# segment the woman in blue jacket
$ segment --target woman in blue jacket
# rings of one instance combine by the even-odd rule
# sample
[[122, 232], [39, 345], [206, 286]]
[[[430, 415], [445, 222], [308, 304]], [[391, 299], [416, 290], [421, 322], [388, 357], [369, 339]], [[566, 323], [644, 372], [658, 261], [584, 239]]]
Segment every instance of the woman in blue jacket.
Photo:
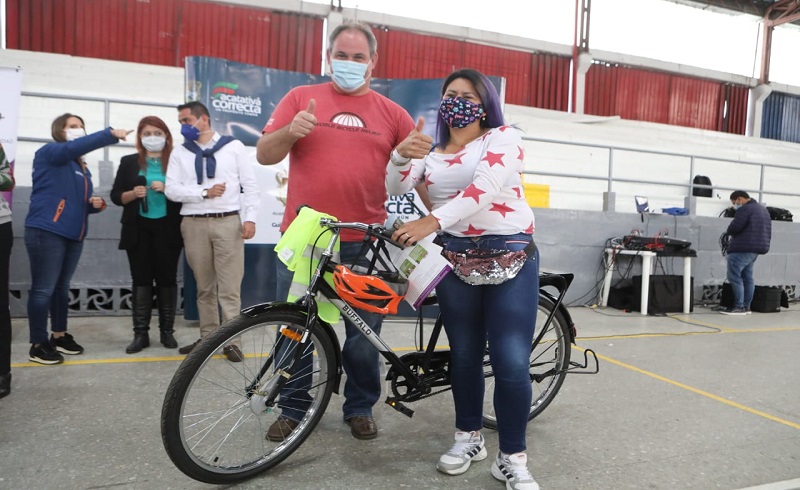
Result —
[[[79, 260], [88, 223], [88, 214], [101, 212], [107, 205], [101, 197], [94, 196], [91, 174], [83, 158], [85, 154], [125, 139], [131, 131], [108, 128], [86, 136], [83, 118], [67, 113], [56, 118], [51, 125], [51, 135], [55, 141], [44, 146], [36, 152], [33, 165], [31, 201], [25, 224], [24, 238], [31, 270], [31, 287], [27, 304], [31, 346], [29, 357], [30, 361], [45, 364], [57, 364], [63, 362], [62, 354], [74, 355], [81, 354], [84, 350], [67, 331], [70, 282]], [[50, 314], [52, 335], [48, 340], [47, 331], [48, 312]]]

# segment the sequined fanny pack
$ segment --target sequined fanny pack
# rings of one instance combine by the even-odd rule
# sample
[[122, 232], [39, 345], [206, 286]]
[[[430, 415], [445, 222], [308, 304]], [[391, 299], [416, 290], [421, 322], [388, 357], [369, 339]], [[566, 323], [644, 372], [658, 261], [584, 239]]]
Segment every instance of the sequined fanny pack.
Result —
[[524, 250], [517, 251], [490, 249], [470, 249], [463, 252], [443, 251], [443, 255], [448, 259], [453, 266], [454, 273], [464, 282], [471, 285], [497, 285], [514, 278], [523, 267], [529, 256], [533, 254], [536, 248], [536, 244], [532, 241]]

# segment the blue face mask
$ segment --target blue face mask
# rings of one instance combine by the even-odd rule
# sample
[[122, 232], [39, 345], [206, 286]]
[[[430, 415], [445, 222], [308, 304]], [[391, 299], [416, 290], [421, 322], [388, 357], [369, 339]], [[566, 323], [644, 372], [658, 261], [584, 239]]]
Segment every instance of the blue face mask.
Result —
[[363, 63], [341, 60], [331, 60], [332, 78], [337, 86], [346, 92], [352, 92], [362, 87], [366, 81], [365, 77], [368, 65]]
[[735, 210], [737, 210], [741, 208], [741, 204], [734, 204], [733, 206]]
[[181, 133], [187, 140], [191, 141], [195, 141], [199, 138], [200, 132], [197, 128], [192, 125], [186, 124], [181, 124]]

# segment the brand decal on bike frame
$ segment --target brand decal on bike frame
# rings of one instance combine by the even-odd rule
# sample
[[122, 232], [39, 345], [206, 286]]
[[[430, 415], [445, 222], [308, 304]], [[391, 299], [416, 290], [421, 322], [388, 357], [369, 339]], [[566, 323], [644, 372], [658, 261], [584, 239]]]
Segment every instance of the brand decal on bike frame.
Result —
[[364, 334], [368, 337], [372, 336], [372, 330], [355, 311], [351, 306], [346, 303], [343, 303], [341, 309], [341, 310], [357, 327], [361, 329]]

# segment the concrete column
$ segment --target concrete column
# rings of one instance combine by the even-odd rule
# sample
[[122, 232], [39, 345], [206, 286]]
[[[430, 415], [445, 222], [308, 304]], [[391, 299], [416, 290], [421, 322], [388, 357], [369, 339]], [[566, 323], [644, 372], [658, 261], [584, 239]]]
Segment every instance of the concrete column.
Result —
[[107, 189], [109, 193], [115, 179], [115, 175], [113, 166], [113, 162], [109, 161], [100, 161], [98, 166], [99, 170], [98, 180], [100, 189]]
[[330, 68], [327, 62], [327, 52], [330, 48], [328, 41], [330, 35], [335, 28], [344, 23], [344, 18], [342, 12], [332, 11], [327, 15], [327, 29], [323, 43], [323, 51], [322, 55], [323, 63], [323, 74], [330, 75]]
[[576, 101], [575, 114], [584, 114], [585, 102], [586, 80], [586, 75], [592, 64], [593, 58], [589, 53], [581, 53], [578, 57], [578, 62], [576, 78], [576, 85], [575, 89]]
[[763, 113], [763, 103], [773, 90], [769, 85], [761, 84], [751, 89], [751, 97], [749, 98], [747, 128], [747, 136], [751, 136], [759, 138], [761, 133]]
[[688, 211], [688, 215], [696, 215], [697, 211], [697, 196], [686, 196], [684, 200], [684, 206]]
[[603, 192], [603, 211], [608, 212], [615, 212], [615, 208], [616, 192]]

